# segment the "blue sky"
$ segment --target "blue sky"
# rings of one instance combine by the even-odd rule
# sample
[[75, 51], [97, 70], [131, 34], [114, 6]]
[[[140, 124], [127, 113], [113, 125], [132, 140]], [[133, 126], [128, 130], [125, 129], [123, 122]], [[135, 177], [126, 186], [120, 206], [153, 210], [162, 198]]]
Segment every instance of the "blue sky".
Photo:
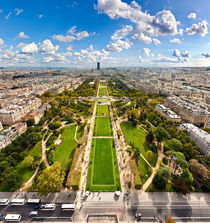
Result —
[[102, 67], [137, 66], [208, 66], [210, 63], [210, 38], [209, 34], [210, 10], [209, 0], [138, 0], [134, 1], [124, 0], [43, 0], [8, 0], [0, 2], [0, 60], [1, 66], [42, 66], [47, 67], [51, 66], [76, 67], [95, 67], [97, 61], [101, 62]]

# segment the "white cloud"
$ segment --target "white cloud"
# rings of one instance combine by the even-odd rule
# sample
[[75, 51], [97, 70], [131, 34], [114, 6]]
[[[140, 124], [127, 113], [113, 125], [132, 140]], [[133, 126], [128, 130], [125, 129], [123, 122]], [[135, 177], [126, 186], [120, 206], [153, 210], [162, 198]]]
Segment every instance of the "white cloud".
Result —
[[176, 38], [173, 39], [169, 41], [172, 43], [181, 44], [182, 42], [180, 39]]
[[107, 59], [110, 53], [110, 52], [107, 51], [103, 49], [101, 51], [97, 50], [94, 50], [92, 45], [90, 45], [89, 48], [85, 49], [81, 49], [80, 52], [75, 52], [74, 55], [76, 60], [82, 62], [80, 61], [87, 62], [92, 62], [101, 61]]
[[173, 54], [172, 55], [176, 57], [180, 57], [180, 55], [181, 55], [179, 50], [178, 49], [174, 49]]
[[0, 38], [0, 46], [4, 44], [4, 40]]
[[141, 6], [135, 1], [133, 1], [130, 5], [120, 0], [98, 0], [98, 2], [95, 8], [100, 12], [103, 12], [107, 14], [111, 19], [115, 19], [122, 18], [127, 19], [136, 24], [137, 26], [138, 33], [143, 33], [148, 36], [150, 36], [169, 35], [167, 34], [173, 35], [178, 33], [177, 29], [177, 25], [179, 25], [179, 23], [175, 18], [173, 14], [168, 10], [164, 10], [157, 13], [156, 15], [152, 16], [148, 13], [141, 10]]
[[66, 51], [71, 51], [72, 50], [72, 46], [68, 46], [66, 49], [68, 50]]
[[132, 43], [127, 40], [123, 41], [125, 40], [119, 40], [112, 42], [106, 46], [106, 50], [109, 51], [116, 52], [120, 52], [124, 49], [129, 49], [131, 47]]
[[161, 41], [155, 38], [152, 39], [155, 45], [160, 45], [161, 43]]
[[43, 18], [44, 15], [43, 14], [39, 14], [38, 17], [39, 19]]
[[188, 35], [200, 34], [201, 36], [205, 36], [208, 32], [207, 21], [203, 20], [204, 21], [197, 23], [199, 24], [193, 24], [191, 27], [187, 28], [186, 29], [186, 33], [187, 31]]
[[39, 47], [39, 52], [44, 54], [51, 55], [55, 54], [55, 52], [59, 49], [59, 45], [53, 46], [52, 42], [48, 39], [44, 40], [43, 42]]
[[30, 37], [23, 32], [20, 32], [18, 36], [18, 38], [28, 39]]
[[189, 51], [186, 50], [182, 52], [182, 57], [186, 57], [189, 58], [190, 56], [190, 55]]
[[23, 13], [24, 10], [22, 9], [16, 8], [15, 11], [15, 15], [21, 15], [19, 14]]
[[189, 14], [188, 17], [190, 19], [196, 19], [196, 13], [193, 13], [193, 12]]
[[184, 30], [183, 29], [179, 29], [179, 33], [182, 37], [183, 35]]
[[143, 52], [146, 56], [150, 56], [151, 50], [148, 48], [143, 48], [142, 52], [143, 50]]
[[134, 34], [132, 38], [136, 40], [136, 39], [146, 44], [150, 44], [152, 42], [152, 38], [143, 34], [144, 33], [136, 34], [138, 33]]
[[38, 49], [37, 44], [36, 44], [33, 42], [29, 44], [20, 43], [17, 47], [20, 48], [21, 52], [21, 53], [30, 54], [38, 52]]
[[204, 52], [200, 54], [202, 55], [201, 56], [205, 57], [206, 58], [210, 58], [210, 52]]
[[54, 34], [52, 38], [55, 40], [57, 40], [61, 42], [71, 42], [76, 40], [80, 40], [84, 38], [91, 36], [89, 35], [93, 35], [96, 33], [89, 33], [86, 31], [84, 31], [76, 33], [76, 26], [71, 27], [67, 32], [67, 35], [63, 35], [63, 34], [58, 35]]
[[111, 37], [112, 40], [115, 40], [122, 39], [126, 36], [132, 33], [133, 29], [134, 28], [130, 25], [127, 25], [121, 29], [117, 30]]
[[153, 62], [158, 63], [177, 63], [178, 62], [177, 58], [167, 57], [164, 56], [160, 54], [159, 53], [157, 57], [153, 59]]
[[10, 19], [9, 18], [12, 14], [11, 10], [4, 18], [6, 19]]

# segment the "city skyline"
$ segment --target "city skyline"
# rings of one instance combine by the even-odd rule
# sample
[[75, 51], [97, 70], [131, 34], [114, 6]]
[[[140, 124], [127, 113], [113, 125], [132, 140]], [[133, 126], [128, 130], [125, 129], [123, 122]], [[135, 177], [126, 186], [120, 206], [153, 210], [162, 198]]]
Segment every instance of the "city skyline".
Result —
[[0, 6], [0, 61], [2, 66], [56, 67], [78, 67], [89, 68], [96, 67], [96, 62], [100, 62], [102, 67], [163, 66], [168, 67], [183, 66], [208, 66], [210, 59], [210, 39], [208, 31], [208, 25], [210, 18], [208, 12], [210, 7], [205, 0], [201, 4], [195, 0], [190, 2], [186, 0], [173, 2], [161, 0], [158, 4], [154, 1], [99, 0], [84, 2], [80, 0], [74, 1], [37, 1], [36, 4], [22, 0], [17, 3], [11, 0], [6, 2], [2, 2]]

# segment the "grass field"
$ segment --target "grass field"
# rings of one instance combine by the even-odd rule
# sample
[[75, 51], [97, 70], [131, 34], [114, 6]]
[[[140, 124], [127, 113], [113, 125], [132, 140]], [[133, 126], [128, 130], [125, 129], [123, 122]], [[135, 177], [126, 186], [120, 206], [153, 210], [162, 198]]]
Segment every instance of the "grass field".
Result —
[[112, 130], [110, 117], [96, 117], [95, 122], [95, 124], [93, 134], [95, 136], [112, 136]]
[[[126, 141], [128, 145], [131, 144], [132, 144], [137, 148], [139, 149], [141, 153], [145, 158], [147, 157], [146, 153], [149, 149], [148, 145], [145, 140], [146, 135], [145, 131], [138, 126], [136, 127], [133, 126], [131, 122], [124, 122], [121, 124], [122, 128], [125, 138]], [[154, 155], [153, 160], [152, 158], [151, 165], [154, 166], [155, 166], [157, 161], [157, 153], [153, 153]]]
[[114, 140], [112, 139], [99, 138], [95, 139], [93, 137], [91, 152], [90, 157], [90, 161], [88, 171], [87, 186], [87, 190], [92, 191], [113, 191], [120, 190], [120, 180], [117, 161], [116, 153], [114, 145]]
[[106, 87], [100, 87], [99, 90], [99, 96], [107, 96], [107, 94]]
[[107, 98], [98, 98], [93, 101], [103, 102], [107, 102], [111, 100]]
[[106, 83], [104, 82], [100, 82], [100, 86], [106, 86]]
[[[63, 169], [67, 170], [70, 168], [71, 164], [74, 154], [75, 150], [77, 146], [77, 143], [74, 138], [76, 127], [77, 126], [67, 126], [69, 127], [65, 127], [63, 132], [61, 136], [62, 140], [61, 144], [55, 148], [55, 162], [60, 162], [63, 168]], [[82, 134], [82, 132], [81, 132], [77, 134], [77, 140]]]
[[96, 117], [97, 116], [109, 116], [109, 112], [108, 105], [97, 105]]

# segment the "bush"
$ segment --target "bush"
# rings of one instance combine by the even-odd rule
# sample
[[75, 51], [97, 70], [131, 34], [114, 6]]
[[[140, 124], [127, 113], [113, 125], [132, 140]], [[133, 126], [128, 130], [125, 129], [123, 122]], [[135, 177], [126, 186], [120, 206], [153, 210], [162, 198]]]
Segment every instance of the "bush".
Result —
[[153, 180], [153, 184], [154, 184], [156, 188], [161, 190], [165, 189], [166, 185], [167, 182], [165, 180], [161, 175], [157, 173], [154, 178]]
[[135, 160], [130, 159], [130, 164], [132, 172], [133, 172], [134, 178], [135, 189], [139, 190], [140, 188], [141, 190], [142, 185], [143, 185], [139, 175], [137, 166]]
[[168, 163], [168, 160], [165, 156], [163, 159], [164, 160], [162, 160], [165, 165], [169, 164]]

